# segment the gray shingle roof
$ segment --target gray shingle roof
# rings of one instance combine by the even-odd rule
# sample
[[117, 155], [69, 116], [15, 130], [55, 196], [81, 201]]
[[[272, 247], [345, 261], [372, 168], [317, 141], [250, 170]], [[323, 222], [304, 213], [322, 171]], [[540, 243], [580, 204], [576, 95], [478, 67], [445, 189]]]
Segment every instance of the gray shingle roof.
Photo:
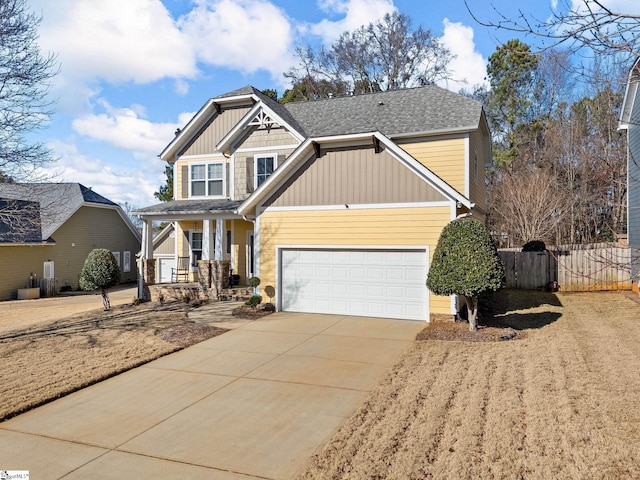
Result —
[[482, 106], [479, 102], [436, 86], [425, 86], [416, 88], [381, 92], [371, 94], [351, 96], [308, 102], [289, 103], [284, 105], [303, 130], [303, 134], [308, 137], [330, 136], [378, 131], [389, 137], [408, 135], [418, 133], [433, 133], [478, 128], [481, 116]]
[[169, 217], [173, 215], [179, 215], [184, 213], [195, 214], [193, 213], [201, 214], [223, 212], [234, 212], [243, 201], [233, 201], [225, 199], [220, 199], [212, 200], [202, 199], [200, 200], [175, 200], [154, 205], [138, 209], [134, 214], [149, 215], [163, 215]]
[[40, 211], [40, 207], [38, 202], [0, 198], [0, 243], [38, 243], [42, 242], [42, 233]]
[[18, 184], [0, 183], [0, 198], [15, 200], [21, 200], [39, 203], [41, 222], [41, 240], [46, 240], [74, 213], [84, 204], [95, 204], [105, 206], [118, 207], [115, 203], [100, 195], [88, 188], [78, 183], [46, 183]]

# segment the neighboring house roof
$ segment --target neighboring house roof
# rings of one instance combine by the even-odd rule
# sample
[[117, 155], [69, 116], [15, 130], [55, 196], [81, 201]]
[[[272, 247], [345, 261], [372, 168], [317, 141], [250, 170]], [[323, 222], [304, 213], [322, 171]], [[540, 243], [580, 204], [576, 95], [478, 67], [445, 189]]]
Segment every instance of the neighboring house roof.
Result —
[[163, 228], [158, 232], [157, 232], [153, 238], [153, 244], [154, 248], [158, 245], [162, 243], [166, 238], [170, 236], [170, 234], [174, 231], [174, 227], [173, 223], [169, 223]]
[[117, 204], [79, 183], [48, 183], [18, 184], [0, 183], [0, 198], [27, 201], [39, 204], [39, 211], [41, 223], [41, 236], [40, 241], [49, 241], [55, 232], [82, 206], [90, 206], [115, 209], [128, 227], [136, 237], [140, 239], [140, 234], [127, 216]]
[[0, 243], [11, 244], [30, 244], [42, 242], [42, 229], [39, 202], [35, 202], [26, 200], [19, 200], [4, 198], [0, 198]]
[[132, 213], [136, 215], [166, 217], [170, 217], [177, 214], [188, 214], [201, 215], [227, 213], [233, 214], [242, 201], [233, 201], [225, 199], [212, 200], [202, 199], [200, 200], [175, 200], [154, 205], [142, 208]]

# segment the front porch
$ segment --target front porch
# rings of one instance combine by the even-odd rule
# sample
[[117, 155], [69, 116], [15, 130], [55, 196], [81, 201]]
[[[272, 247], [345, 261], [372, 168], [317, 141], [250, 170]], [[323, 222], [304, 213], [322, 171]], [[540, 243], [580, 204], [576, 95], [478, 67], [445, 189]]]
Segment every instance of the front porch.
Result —
[[[154, 298], [161, 293], [154, 294], [149, 287], [160, 282], [160, 290], [154, 287], [153, 292], [164, 292], [163, 297], [169, 299], [183, 299], [187, 297], [214, 299], [236, 299], [246, 297], [246, 289], [228, 290], [231, 282], [239, 287], [247, 284], [254, 271], [254, 250], [253, 222], [234, 213], [240, 202], [225, 200], [177, 200], [143, 208], [134, 213], [143, 221], [143, 234], [141, 255], [140, 259], [142, 276], [139, 287], [141, 298]], [[180, 269], [180, 275], [171, 275], [168, 279], [164, 274], [156, 273], [152, 227], [154, 222], [171, 223], [175, 231], [173, 250], [176, 270]], [[185, 285], [197, 285], [199, 290], [198, 295], [192, 288]], [[163, 252], [163, 268], [168, 256]]]

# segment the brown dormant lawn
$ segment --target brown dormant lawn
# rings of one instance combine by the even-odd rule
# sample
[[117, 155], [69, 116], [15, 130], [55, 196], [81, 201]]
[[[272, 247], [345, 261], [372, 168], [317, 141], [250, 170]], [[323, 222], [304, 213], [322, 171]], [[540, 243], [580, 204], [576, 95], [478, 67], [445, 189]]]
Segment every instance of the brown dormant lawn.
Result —
[[406, 354], [394, 370], [365, 403], [310, 462], [301, 479], [640, 479], [640, 304], [631, 293], [552, 294], [510, 291], [495, 295], [490, 306], [496, 322], [515, 328], [519, 335], [511, 341], [471, 342], [454, 339], [420, 341]]
[[108, 312], [97, 309], [65, 318], [40, 322], [31, 322], [25, 328], [3, 328], [0, 333], [0, 421], [39, 405], [189, 345], [226, 331], [205, 325], [188, 322], [187, 309], [193, 307], [178, 303], [160, 305], [152, 302], [139, 305], [123, 305], [114, 307]]
[[[493, 327], [481, 329], [479, 336], [488, 341], [469, 341], [465, 325], [433, 322], [410, 350], [365, 403], [310, 462], [301, 479], [337, 479], [625, 479], [640, 478], [640, 302], [630, 293], [551, 294], [540, 292], [507, 291], [485, 299], [484, 316]], [[21, 330], [0, 330], [0, 420], [220, 332], [198, 332], [199, 325], [188, 321], [184, 304], [120, 306], [107, 313], [97, 310], [64, 319], [35, 324]], [[515, 340], [499, 341], [500, 336], [516, 331]]]

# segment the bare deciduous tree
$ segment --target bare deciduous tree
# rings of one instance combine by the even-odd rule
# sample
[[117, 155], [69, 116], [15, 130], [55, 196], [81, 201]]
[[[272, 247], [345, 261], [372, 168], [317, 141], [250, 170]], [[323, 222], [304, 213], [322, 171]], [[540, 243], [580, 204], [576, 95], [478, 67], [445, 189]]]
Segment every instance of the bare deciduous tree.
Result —
[[329, 48], [321, 47], [315, 52], [310, 46], [297, 48], [298, 65], [284, 74], [291, 81], [294, 87], [283, 95], [284, 101], [309, 100], [347, 94], [358, 94], [376, 91], [401, 89], [419, 85], [429, 84], [449, 77], [447, 66], [453, 56], [432, 32], [420, 26], [414, 29], [410, 17], [397, 11], [352, 32], [344, 32]]
[[51, 114], [52, 103], [47, 98], [49, 83], [56, 73], [56, 59], [53, 54], [41, 55], [37, 42], [37, 29], [40, 19], [29, 11], [25, 0], [2, 0], [0, 4], [0, 179], [30, 180], [35, 169], [51, 160], [50, 151], [41, 143], [29, 141], [25, 136], [46, 124]]
[[[558, 0], [545, 17], [537, 17], [519, 9], [517, 15], [507, 15], [492, 5], [492, 10], [497, 16], [497, 20], [486, 20], [480, 9], [471, 8], [469, 0], [465, 0], [466, 9], [480, 25], [526, 35], [540, 40], [538, 47], [539, 51], [561, 48], [573, 53], [587, 49], [592, 51], [594, 58], [612, 57], [628, 67], [631, 63], [629, 58], [640, 58], [640, 15], [612, 10], [606, 6], [607, 2], [602, 0]], [[575, 71], [589, 79], [582, 65], [576, 65]]]
[[568, 200], [567, 194], [560, 186], [558, 177], [549, 169], [526, 165], [519, 168], [506, 168], [501, 171], [492, 190], [493, 214], [491, 218], [491, 224], [493, 232], [511, 232], [511, 246], [520, 246], [531, 240], [555, 241], [556, 231], [566, 215]]

